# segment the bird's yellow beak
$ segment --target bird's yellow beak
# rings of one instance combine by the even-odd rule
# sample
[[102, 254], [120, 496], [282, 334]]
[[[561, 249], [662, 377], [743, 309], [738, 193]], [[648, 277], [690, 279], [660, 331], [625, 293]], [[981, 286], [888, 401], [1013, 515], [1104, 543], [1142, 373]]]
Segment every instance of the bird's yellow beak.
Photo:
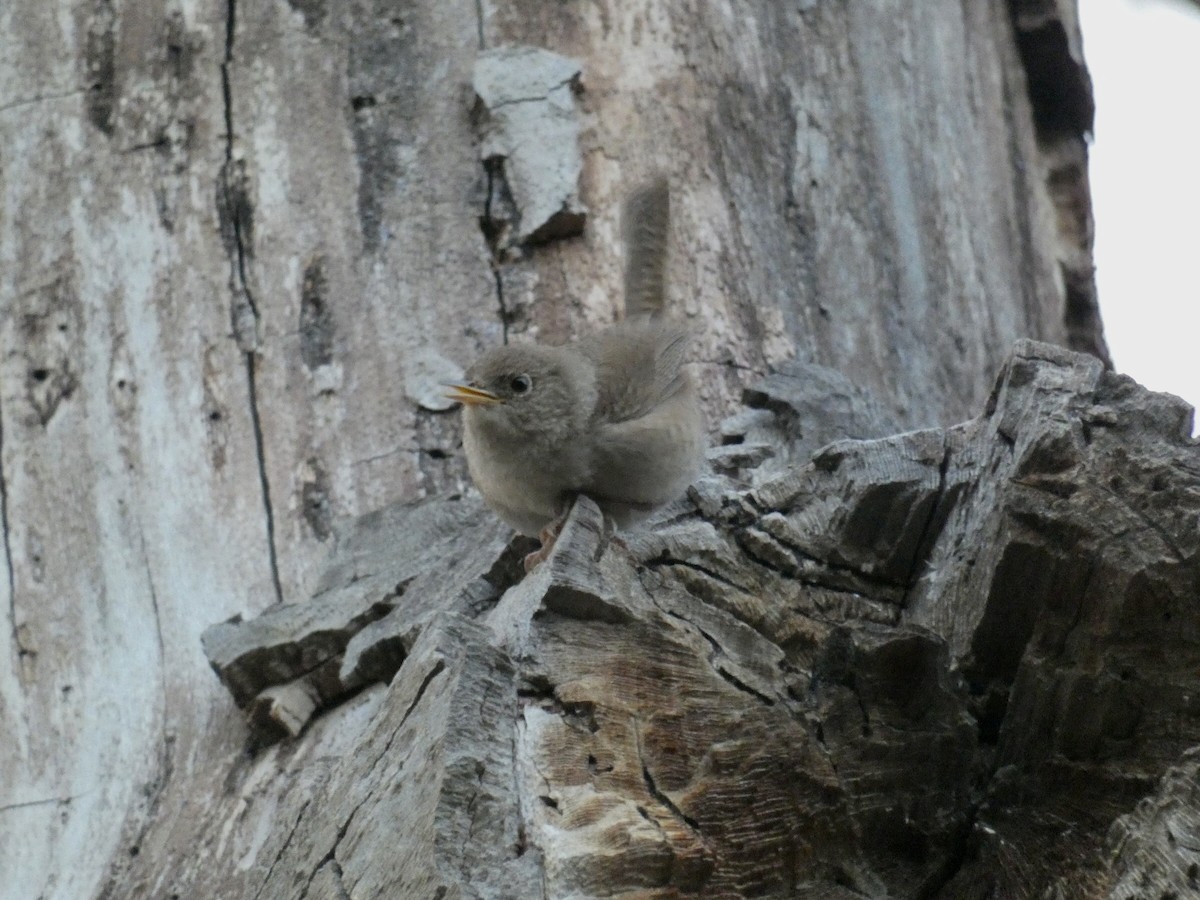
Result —
[[447, 398], [461, 403], [467, 406], [483, 406], [503, 403], [502, 399], [491, 392], [463, 384], [447, 384], [448, 390], [446, 394]]

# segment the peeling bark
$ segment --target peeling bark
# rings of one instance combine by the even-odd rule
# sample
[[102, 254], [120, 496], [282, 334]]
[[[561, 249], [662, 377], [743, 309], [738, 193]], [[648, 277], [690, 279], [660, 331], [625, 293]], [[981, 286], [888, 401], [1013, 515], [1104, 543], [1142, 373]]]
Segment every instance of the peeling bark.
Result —
[[[481, 52], [474, 69], [473, 87], [481, 105], [481, 157], [488, 171], [488, 198], [483, 223], [498, 256], [503, 260], [522, 244], [543, 243], [580, 234], [587, 219], [577, 195], [582, 164], [578, 144], [579, 127], [572, 95], [581, 91], [579, 63], [536, 47], [514, 47]], [[494, 199], [497, 193], [508, 194], [512, 202], [506, 217], [499, 216]]]

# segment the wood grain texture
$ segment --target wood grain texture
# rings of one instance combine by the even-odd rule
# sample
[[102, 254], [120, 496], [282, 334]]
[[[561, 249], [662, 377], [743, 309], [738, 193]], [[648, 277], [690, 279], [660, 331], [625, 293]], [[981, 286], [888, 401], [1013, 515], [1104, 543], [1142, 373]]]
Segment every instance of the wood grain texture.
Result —
[[[1032, 100], [1026, 35], [1062, 35], [1039, 52], [1079, 68], [1070, 3], [1020, 13], [1003, 2], [863, 5], [758, 3], [734, 13], [714, 4], [514, 4], [291, 0], [256, 3], [9, 0], [0, 9], [0, 514], [6, 640], [0, 645], [0, 865], [17, 897], [297, 894], [333, 890], [348, 870], [328, 850], [359, 828], [334, 792], [336, 760], [357, 759], [357, 779], [394, 777], [364, 768], [388, 743], [368, 728], [385, 708], [398, 746], [432, 748], [440, 727], [403, 718], [427, 696], [458, 697], [437, 753], [486, 742], [500, 767], [517, 766], [498, 718], [485, 740], [455, 718], [489, 685], [511, 700], [507, 660], [488, 651], [471, 676], [459, 672], [459, 643], [480, 639], [447, 623], [423, 650], [425, 664], [371, 688], [424, 633], [384, 616], [354, 633], [324, 677], [359, 694], [323, 693], [294, 671], [285, 698], [306, 697], [299, 749], [244, 753], [251, 734], [203, 657], [200, 635], [213, 624], [311, 598], [338, 540], [338, 522], [429, 497], [466, 493], [457, 417], [431, 410], [429, 380], [505, 340], [562, 339], [615, 318], [620, 309], [619, 198], [656, 170], [668, 173], [673, 193], [669, 306], [698, 332], [692, 361], [714, 424], [758, 375], [842, 370], [876, 399], [845, 422], [855, 438], [960, 420], [979, 410], [1012, 340], [1026, 335], [1102, 351], [1098, 322], [1089, 318], [1090, 236], [1082, 137]], [[484, 225], [498, 175], [482, 166], [471, 76], [479, 50], [511, 44], [538, 45], [579, 63], [580, 199], [590, 213], [582, 236], [497, 256]], [[766, 400], [738, 424], [762, 446], [727, 460], [726, 472], [762, 459], [804, 463], [812, 451], [789, 443], [799, 420], [775, 420]], [[862, 573], [846, 573], [813, 604], [891, 624], [895, 597], [853, 596]], [[668, 823], [678, 788], [651, 767], [655, 820]], [[411, 808], [457, 816], [431, 785], [411, 785]], [[753, 613], [806, 641], [810, 626], [758, 601]], [[499, 539], [468, 530], [478, 541], [438, 558], [443, 571]], [[363, 890], [398, 890], [395, 872], [362, 869]], [[679, 667], [732, 698], [730, 682], [691, 662]], [[497, 846], [525, 841], [506, 818], [494, 826]], [[713, 857], [694, 846], [685, 878], [696, 878]], [[492, 600], [488, 592], [462, 600], [468, 623]], [[316, 834], [304, 817], [327, 809], [336, 817]], [[672, 647], [701, 646], [682, 624]], [[759, 729], [774, 721], [748, 699]], [[750, 661], [733, 678], [751, 685]]]
[[[1005, 3], [856, 6], [760, 3], [737, 9], [708, 4], [517, 4], [491, 9], [484, 32], [489, 45], [514, 41], [549, 46], [583, 62], [585, 201], [599, 218], [582, 243], [535, 259], [536, 280], [522, 274], [505, 301], [542, 334], [565, 335], [579, 327], [561, 316], [564, 302], [577, 309], [576, 320], [616, 315], [616, 295], [597, 311], [594, 276], [584, 285], [571, 280], [575, 254], [604, 259], [615, 241], [617, 201], [630, 185], [661, 169], [672, 180], [677, 247], [668, 279], [676, 308], [696, 321], [714, 400], [736, 391], [745, 367], [761, 372], [791, 357], [852, 373], [909, 427], [965, 419], [983, 398], [1007, 348], [1017, 337], [1033, 337], [1103, 351], [1098, 321], [1069, 335], [1067, 290], [1060, 257], [1090, 254], [1088, 204], [1061, 207], [1051, 191], [1080, 184], [1077, 168], [1055, 178], [1074, 149], [1082, 160], [1081, 129], [1043, 139], [1032, 110], [1011, 12]], [[588, 270], [610, 280], [616, 268], [604, 261]], [[1073, 17], [1059, 26], [1074, 36]]]
[[[830, 444], [805, 464], [766, 474], [753, 485], [710, 476], [652, 529], [609, 544], [597, 505], [583, 497], [573, 508], [547, 561], [522, 579], [519, 548], [479, 542], [478, 507], [460, 499], [397, 509], [357, 528], [362, 551], [346, 552], [330, 571], [345, 573], [349, 557], [368, 570], [386, 564], [389, 529], [453, 514], [467, 526], [432, 552], [445, 558], [456, 541], [481, 548], [457, 580], [410, 581], [388, 614], [407, 651], [379, 709], [366, 699], [332, 697], [298, 742], [265, 749], [253, 766], [267, 773], [352, 729], [369, 748], [422, 722], [424, 749], [398, 741], [375, 753], [372, 772], [399, 767], [393, 789], [362, 769], [363, 752], [293, 772], [307, 787], [272, 775], [245, 787], [291, 822], [280, 851], [289, 862], [237, 872], [173, 864], [185, 892], [306, 896], [296, 885], [333, 861], [347, 894], [390, 889], [388, 896], [586, 896], [839, 897], [1136, 896], [1136, 890], [1185, 890], [1193, 862], [1195, 745], [1197, 741], [1194, 598], [1200, 463], [1186, 405], [1102, 372], [1094, 358], [1022, 341], [997, 382], [994, 400], [978, 418], [959, 426]], [[313, 667], [267, 635], [286, 617], [300, 645], [335, 632], [297, 605], [221, 629], [260, 653], [239, 663], [263, 683], [287, 684]], [[414, 799], [401, 818], [372, 818], [373, 840], [402, 849], [387, 882], [375, 869], [380, 852], [329, 828], [325, 807], [307, 805], [313, 783], [342, 810], [379, 810], [394, 791]], [[235, 694], [243, 674], [217, 666]], [[386, 577], [364, 587], [368, 594], [388, 589]]]

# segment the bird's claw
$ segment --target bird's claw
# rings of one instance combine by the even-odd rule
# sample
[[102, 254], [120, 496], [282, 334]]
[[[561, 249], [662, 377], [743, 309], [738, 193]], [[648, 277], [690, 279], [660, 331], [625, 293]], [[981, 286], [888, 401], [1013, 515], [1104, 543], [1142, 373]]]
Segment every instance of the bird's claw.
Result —
[[529, 573], [538, 565], [547, 559], [555, 544], [560, 531], [567, 515], [563, 514], [541, 529], [538, 536], [542, 547], [524, 556], [523, 563], [525, 572]]

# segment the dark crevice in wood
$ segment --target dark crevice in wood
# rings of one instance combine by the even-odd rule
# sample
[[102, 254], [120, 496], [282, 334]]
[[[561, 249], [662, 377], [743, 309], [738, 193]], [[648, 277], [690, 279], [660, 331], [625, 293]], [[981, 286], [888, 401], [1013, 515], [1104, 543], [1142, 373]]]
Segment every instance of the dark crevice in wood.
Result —
[[337, 900], [353, 900], [344, 885], [344, 873], [340, 864], [336, 859], [330, 860], [330, 868], [335, 880], [334, 886], [337, 891]]
[[[943, 891], [957, 875], [971, 858], [973, 850], [971, 838], [979, 815], [980, 803], [971, 805], [965, 822], [952, 839], [950, 850], [942, 864], [920, 885], [916, 889], [912, 896], [916, 900], [936, 900], [943, 897]], [[947, 897], [943, 900], [951, 900]]]
[[[501, 245], [506, 239], [510, 229], [508, 223], [498, 220], [496, 212], [493, 208], [493, 203], [498, 191], [507, 190], [503, 167], [503, 158], [497, 157], [484, 161], [486, 176], [486, 194], [483, 214], [480, 219], [480, 228], [491, 251], [491, 268], [496, 290], [503, 344], [507, 344], [510, 319], [510, 312], [507, 307], [501, 269]], [[481, 48], [482, 46], [482, 19], [481, 21]]]
[[120, 155], [128, 155], [141, 152], [148, 150], [156, 150], [164, 152], [170, 149], [170, 141], [165, 135], [157, 138], [155, 140], [136, 144], [119, 151]]
[[702, 837], [698, 821], [685, 813], [660, 789], [652, 775], [646, 762], [643, 741], [642, 730], [639, 723], [634, 722], [634, 736], [638, 761], [641, 766], [644, 783], [648, 793], [674, 816], [688, 827], [698, 837]]
[[93, 125], [109, 138], [115, 131], [115, 120], [118, 103], [116, 80], [117, 70], [117, 15], [110, 0], [102, 0], [97, 5], [95, 16], [88, 29], [85, 47], [87, 106], [88, 117]]
[[4, 427], [4, 411], [0, 405], [0, 530], [2, 530], [2, 538], [7, 581], [9, 592], [9, 607], [10, 629], [15, 654], [20, 655], [21, 643], [17, 630], [16, 613], [15, 577], [10, 539], [10, 527], [8, 511], [8, 492], [6, 472], [4, 465], [5, 436]]
[[[801, 546], [771, 532], [763, 531], [766, 536], [780, 547], [792, 554], [798, 564], [802, 561], [821, 567], [825, 572], [804, 573], [800, 571], [790, 572], [780, 569], [769, 560], [762, 558], [743, 537], [740, 530], [735, 536], [739, 547], [750, 561], [798, 584], [843, 593], [856, 593], [881, 603], [894, 604], [896, 600], [872, 593], [872, 588], [894, 593], [906, 586], [901, 581], [885, 576], [868, 573], [852, 565], [840, 563], [816, 556]], [[849, 579], [851, 583], [837, 581], [839, 575]]]
[[722, 666], [716, 665], [714, 669], [720, 677], [736, 689], [753, 697], [760, 702], [768, 706], [772, 706], [776, 703], [773, 699], [758, 691], [739, 679]]
[[231, 88], [229, 74], [229, 68], [232, 58], [232, 54], [235, 37], [236, 17], [236, 0], [227, 0], [226, 13], [226, 27], [224, 53], [221, 65], [222, 84], [224, 104], [224, 120], [226, 128], [226, 140], [225, 157], [227, 162], [232, 161], [232, 149], [233, 133]]
[[[276, 604], [284, 602], [279, 570], [274, 517], [265, 457], [265, 446], [257, 393], [257, 331], [260, 314], [247, 280], [247, 260], [252, 229], [251, 208], [242, 173], [234, 159], [234, 132], [231, 70], [236, 29], [236, 0], [228, 0], [226, 11], [226, 27], [224, 55], [220, 66], [226, 135], [225, 159], [220, 179], [221, 214], [227, 225], [227, 241], [231, 258], [231, 287], [232, 291], [231, 318], [235, 337], [245, 356], [249, 406], [254, 439], [260, 486], [263, 499], [269, 562]], [[253, 325], [253, 335], [246, 334], [241, 307], [243, 301]]]
[[[1008, 10], [1032, 115], [1034, 131], [1047, 172], [1044, 188], [1057, 212], [1059, 240], [1081, 256], [1082, 262], [1059, 261], [1065, 304], [1061, 317], [1067, 346], [1091, 354], [1112, 368], [1098, 305], [1092, 255], [1092, 208], [1087, 176], [1086, 136], [1094, 130], [1095, 104], [1091, 79], [1076, 43], [1078, 35], [1055, 6], [1046, 0], [1008, 0]], [[1026, 182], [1023, 170], [1018, 176]]]
[[642, 770], [645, 786], [652, 797], [670, 811], [674, 816], [685, 824], [694, 832], [700, 834], [700, 829], [698, 821], [685, 813], [664, 793], [658, 788], [655, 781], [648, 768], [643, 761]]
[[871, 736], [872, 729], [870, 711], [862, 695], [859, 691], [855, 682], [853, 680], [847, 685], [853, 694], [857, 703], [862, 719], [861, 731], [862, 737], [867, 738]]
[[753, 593], [752, 589], [737, 583], [712, 569], [691, 561], [675, 558], [665, 554], [658, 558], [647, 561], [646, 566], [653, 568], [660, 566], [679, 566], [699, 573], [727, 587], [742, 593]]
[[344, 895], [347, 893], [342, 882], [344, 873], [336, 857], [336, 851], [347, 833], [350, 825], [354, 818], [362, 807], [371, 797], [369, 795], [358, 803], [338, 829], [334, 842], [325, 856], [314, 867], [306, 885], [300, 896], [307, 897], [313, 881], [323, 868], [329, 865], [340, 893]]
[[559, 704], [556, 695], [556, 686], [544, 675], [540, 673], [529, 673], [523, 675], [517, 690], [517, 697], [522, 700], [527, 700], [531, 702], [543, 702], [553, 704], [556, 709]]
[[416, 692], [412, 701], [404, 712], [400, 721], [392, 732], [382, 752], [378, 754], [366, 771], [371, 772], [389, 752], [395, 739], [413, 712], [418, 706], [429, 686], [446, 668], [445, 660], [439, 659], [423, 679]]
[[476, 0], [475, 4], [477, 25], [478, 47], [480, 51], [486, 50], [485, 27], [485, 14], [483, 0]]
[[776, 701], [742, 681], [716, 662], [716, 657], [723, 654], [720, 642], [704, 629], [684, 616], [676, 612], [668, 610], [662, 610], [666, 615], [689, 625], [708, 643], [712, 651], [708, 657], [708, 663], [719, 676], [736, 689], [753, 697], [760, 702], [768, 706], [774, 706]]
[[333, 514], [330, 479], [320, 457], [314, 455], [307, 460], [306, 471], [301, 490], [303, 516], [317, 541], [326, 542], [333, 534]]
[[1045, 136], [1064, 134], [1081, 135], [1093, 131], [1095, 108], [1091, 80], [1086, 67], [1072, 58], [1069, 35], [1061, 18], [1030, 8], [1042, 5], [1024, 0], [1010, 0], [1010, 11], [1014, 21], [1018, 50], [1027, 79], [1029, 95], [1038, 132]]
[[246, 360], [251, 419], [255, 443], [259, 477], [264, 509], [269, 562], [276, 603], [280, 604], [284, 601], [279, 571], [273, 508], [266, 465], [263, 433], [257, 395], [256, 376], [256, 354], [247, 352]]
[[310, 372], [334, 361], [335, 325], [326, 269], [326, 259], [319, 254], [309, 261], [304, 270], [301, 283], [301, 298], [299, 324], [300, 347], [301, 359]]
[[914, 547], [914, 553], [905, 582], [905, 590], [901, 606], [908, 608], [909, 595], [917, 583], [921, 566], [928, 560], [939, 530], [934, 527], [941, 513], [946, 494], [946, 483], [952, 452], [948, 444], [944, 450], [938, 473], [939, 480], [930, 509], [923, 524], [917, 541]]

